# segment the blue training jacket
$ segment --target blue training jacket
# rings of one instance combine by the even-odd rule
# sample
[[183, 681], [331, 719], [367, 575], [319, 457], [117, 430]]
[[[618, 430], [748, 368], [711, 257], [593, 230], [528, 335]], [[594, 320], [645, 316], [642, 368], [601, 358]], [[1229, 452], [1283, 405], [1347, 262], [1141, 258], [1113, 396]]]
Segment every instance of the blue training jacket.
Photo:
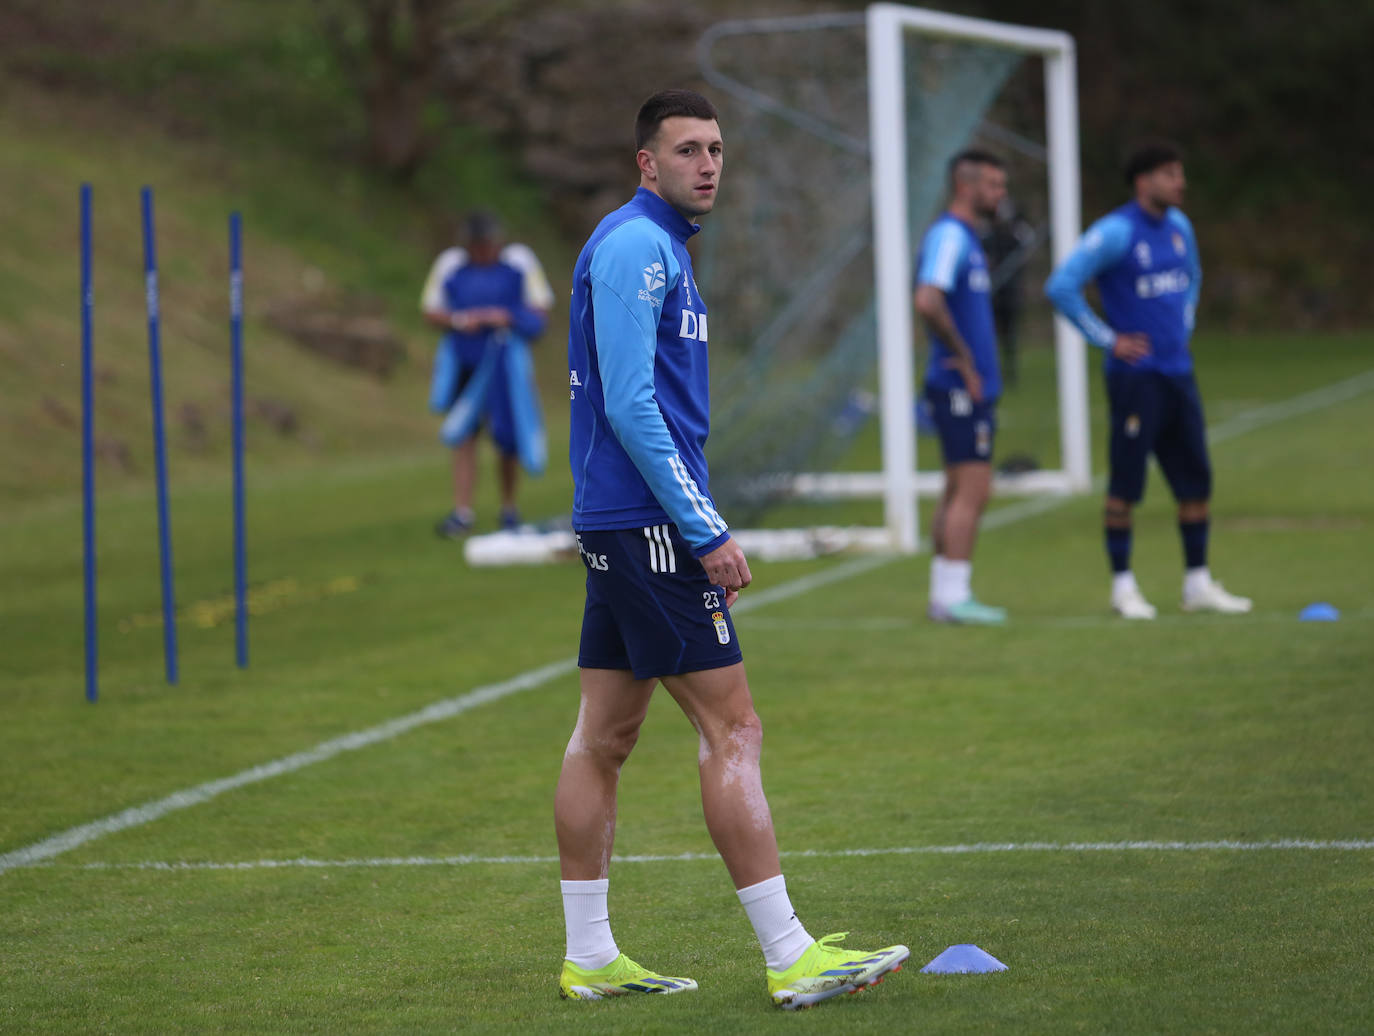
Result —
[[[1179, 209], [1170, 207], [1162, 218], [1155, 218], [1133, 200], [1098, 220], [1046, 283], [1045, 293], [1057, 309], [1078, 328], [1089, 341], [1106, 350], [1105, 367], [1110, 371], [1126, 369], [1174, 374], [1189, 374], [1193, 366], [1189, 342], [1194, 326], [1202, 276], [1197, 246], [1191, 223]], [[1110, 354], [1117, 333], [1143, 332], [1149, 337], [1151, 353], [1132, 366]], [[1107, 321], [1100, 319], [1083, 297], [1083, 286], [1095, 277]]]
[[573, 528], [580, 530], [623, 529], [673, 522], [699, 558], [724, 543], [729, 533], [709, 494], [704, 447], [709, 431], [708, 311], [696, 288], [685, 241], [699, 229], [654, 193], [640, 187], [632, 200], [603, 219], [583, 248], [574, 270], [569, 334], [570, 460], [574, 483]]
[[[995, 327], [990, 298], [990, 276], [985, 256], [974, 230], [947, 211], [925, 233], [917, 260], [917, 284], [931, 284], [943, 293], [955, 325], [972, 352], [986, 401], [993, 402], [1001, 395], [1001, 382]], [[943, 389], [964, 388], [962, 374], [946, 365], [956, 354], [933, 332], [930, 336], [931, 348], [925, 379], [926, 385]]]
[[[545, 315], [525, 303], [525, 273], [504, 261], [482, 265], [469, 263], [456, 269], [447, 277], [442, 286], [444, 301], [448, 309], [457, 310], [487, 306], [502, 306], [512, 314], [512, 330], [525, 340], [533, 340], [543, 331]], [[485, 328], [474, 332], [447, 331], [444, 337], [447, 347], [454, 349], [460, 363], [470, 365], [479, 362], [490, 344], [501, 335], [502, 329]]]

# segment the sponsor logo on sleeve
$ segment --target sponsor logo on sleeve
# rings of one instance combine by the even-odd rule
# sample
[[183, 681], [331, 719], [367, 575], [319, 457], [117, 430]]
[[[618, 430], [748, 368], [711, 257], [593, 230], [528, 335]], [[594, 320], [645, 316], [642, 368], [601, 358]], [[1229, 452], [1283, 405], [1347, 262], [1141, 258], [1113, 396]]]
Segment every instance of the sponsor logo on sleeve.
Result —
[[663, 300], [657, 292], [661, 293], [666, 285], [666, 272], [663, 263], [656, 261], [643, 269], [642, 274], [645, 286], [639, 290], [638, 296], [640, 301], [649, 303], [654, 306], [660, 306]]

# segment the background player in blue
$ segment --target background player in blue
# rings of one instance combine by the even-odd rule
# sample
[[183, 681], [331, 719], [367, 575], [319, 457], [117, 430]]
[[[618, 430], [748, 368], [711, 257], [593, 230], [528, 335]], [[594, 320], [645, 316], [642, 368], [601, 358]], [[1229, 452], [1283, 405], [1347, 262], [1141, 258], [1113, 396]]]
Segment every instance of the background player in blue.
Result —
[[566, 949], [559, 994], [573, 999], [697, 989], [694, 980], [658, 975], [621, 954], [611, 933], [607, 900], [619, 774], [637, 739], [655, 687], [661, 682], [700, 734], [699, 771], [705, 820], [763, 949], [769, 993], [776, 1005], [794, 1009], [875, 983], [908, 957], [904, 945], [873, 952], [843, 950], [835, 937], [812, 940], [790, 904], [760, 773], [761, 732], [728, 608], [752, 579], [746, 559], [711, 500], [703, 449], [709, 429], [708, 314], [693, 277], [686, 241], [699, 229], [691, 220], [712, 211], [723, 166], [723, 146], [715, 108], [699, 94], [675, 89], [654, 95], [641, 107], [635, 127], [640, 187], [632, 200], [603, 219], [581, 252], [574, 271], [569, 343], [573, 522], [588, 577], [579, 660], [582, 702], [565, 755], [554, 803], [565, 917]]
[[[1110, 410], [1110, 476], [1104, 518], [1106, 547], [1113, 574], [1111, 601], [1114, 611], [1128, 619], [1154, 619], [1157, 610], [1142, 595], [1131, 568], [1132, 509], [1143, 497], [1149, 453], [1154, 454], [1178, 504], [1178, 523], [1186, 565], [1181, 598], [1185, 611], [1249, 612], [1251, 600], [1228, 593], [1209, 573], [1207, 554], [1212, 479], [1202, 406], [1194, 374], [1190, 347], [1201, 283], [1200, 259], [1191, 223], [1180, 209], [1186, 185], [1181, 155], [1172, 145], [1152, 144], [1139, 149], [1126, 161], [1125, 178], [1135, 198], [1096, 222], [1046, 284], [1046, 294], [1060, 312], [1105, 353], [1104, 366]], [[1107, 320], [1100, 319], [1085, 300], [1082, 288], [1095, 279]]]
[[979, 241], [984, 222], [993, 219], [1006, 193], [1006, 173], [1002, 161], [988, 152], [967, 149], [954, 157], [949, 164], [950, 200], [947, 209], [925, 233], [917, 260], [915, 306], [930, 334], [930, 354], [925, 379], [925, 393], [942, 445], [945, 483], [932, 520], [932, 554], [928, 616], [942, 622], [1000, 624], [1006, 620], [1005, 610], [979, 603], [971, 591], [972, 557], [978, 526], [990, 492], [996, 403], [1001, 387], [988, 266]]
[[[501, 337], [511, 331], [529, 340], [541, 333], [554, 299], [540, 262], [529, 248], [518, 243], [504, 244], [500, 222], [490, 213], [480, 211], [471, 213], [465, 221], [466, 248], [447, 248], [433, 262], [420, 300], [426, 321], [445, 330], [436, 352], [429, 407], [436, 413], [448, 412], [490, 351], [501, 348]], [[517, 508], [518, 466], [516, 436], [510, 392], [529, 390], [526, 386], [509, 384], [504, 364], [496, 364], [491, 371], [481, 417], [497, 447], [502, 526], [510, 529], [520, 523]], [[476, 433], [480, 423], [463, 439], [453, 444], [454, 509], [435, 526], [440, 536], [457, 537], [467, 534], [474, 526], [473, 497], [476, 468]]]

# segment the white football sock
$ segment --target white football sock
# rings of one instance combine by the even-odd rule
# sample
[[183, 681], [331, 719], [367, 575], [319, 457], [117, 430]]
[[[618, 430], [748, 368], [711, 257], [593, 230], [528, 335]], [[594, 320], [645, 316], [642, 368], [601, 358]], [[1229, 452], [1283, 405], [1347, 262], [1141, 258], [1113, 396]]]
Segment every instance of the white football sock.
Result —
[[940, 594], [943, 585], [946, 560], [942, 555], [936, 555], [931, 558], [928, 596], [931, 603], [943, 604]]
[[1115, 597], [1132, 591], [1139, 592], [1133, 571], [1129, 569], [1123, 572], [1113, 574], [1112, 589], [1112, 596]]
[[1185, 597], [1191, 596], [1204, 589], [1210, 584], [1211, 580], [1210, 572], [1208, 566], [1199, 567], [1186, 569], [1183, 586], [1183, 593]]
[[971, 576], [972, 566], [971, 561], [946, 559], [944, 566], [944, 585], [940, 603], [946, 606], [958, 604], [971, 598]]
[[783, 875], [779, 875], [739, 890], [737, 894], [753, 926], [765, 957], [766, 967], [775, 971], [782, 971], [794, 964], [815, 941], [799, 921], [788, 896]]
[[565, 915], [566, 959], [587, 970], [594, 970], [604, 967], [619, 956], [619, 951], [612, 936], [607, 907], [608, 879], [585, 881], [560, 881]]

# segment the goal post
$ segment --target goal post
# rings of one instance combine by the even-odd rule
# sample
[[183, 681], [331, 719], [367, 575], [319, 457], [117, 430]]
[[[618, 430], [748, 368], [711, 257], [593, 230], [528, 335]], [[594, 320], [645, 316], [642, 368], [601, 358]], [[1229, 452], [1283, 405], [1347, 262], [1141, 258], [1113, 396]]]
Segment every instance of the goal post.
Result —
[[[1044, 60], [1051, 255], [1056, 266], [1074, 246], [1081, 227], [1075, 52], [1072, 37], [1065, 33], [1006, 24], [889, 3], [878, 3], [867, 7], [867, 32], [874, 259], [880, 380], [880, 409], [885, 523], [896, 550], [914, 554], [919, 544], [916, 440], [911, 418], [914, 404], [912, 281], [911, 263], [914, 250], [907, 200], [908, 193], [904, 37], [909, 30], [931, 37], [970, 41], [1036, 54]], [[1091, 482], [1084, 344], [1064, 319], [1056, 318], [1054, 332], [1060, 418], [1061, 470], [1037, 473], [1034, 491], [1085, 491]]]

